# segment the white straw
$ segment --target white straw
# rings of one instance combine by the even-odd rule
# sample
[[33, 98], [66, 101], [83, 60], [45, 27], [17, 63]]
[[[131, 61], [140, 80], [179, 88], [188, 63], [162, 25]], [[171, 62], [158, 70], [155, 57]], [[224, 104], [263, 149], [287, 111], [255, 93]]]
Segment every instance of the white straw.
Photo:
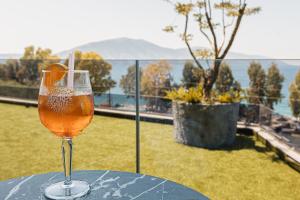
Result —
[[69, 89], [73, 89], [74, 79], [74, 72], [75, 56], [73, 51], [69, 56], [68, 69], [68, 75], [67, 86]]

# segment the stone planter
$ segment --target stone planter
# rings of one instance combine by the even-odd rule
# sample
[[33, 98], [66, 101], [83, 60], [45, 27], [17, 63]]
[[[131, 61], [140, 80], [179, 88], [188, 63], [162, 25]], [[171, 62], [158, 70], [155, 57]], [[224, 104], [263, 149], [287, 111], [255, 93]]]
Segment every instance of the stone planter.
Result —
[[174, 132], [175, 138], [177, 142], [193, 146], [201, 147], [206, 148], [210, 148], [214, 149], [230, 145], [234, 142], [236, 133], [236, 129], [238, 117], [239, 109], [239, 103], [210, 105], [194, 104], [183, 103], [174, 101], [172, 105], [173, 110], [174, 124]]

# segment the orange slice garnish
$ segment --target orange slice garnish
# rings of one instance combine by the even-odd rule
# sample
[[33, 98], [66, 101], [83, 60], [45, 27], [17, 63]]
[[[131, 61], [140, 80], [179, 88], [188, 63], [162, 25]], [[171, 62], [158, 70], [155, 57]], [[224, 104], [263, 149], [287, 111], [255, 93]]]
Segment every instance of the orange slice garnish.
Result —
[[44, 79], [44, 85], [49, 89], [53, 87], [57, 81], [61, 80], [65, 75], [68, 71], [68, 67], [62, 64], [58, 63], [53, 63], [55, 64], [51, 64], [45, 69], [50, 72], [48, 72], [45, 74]]

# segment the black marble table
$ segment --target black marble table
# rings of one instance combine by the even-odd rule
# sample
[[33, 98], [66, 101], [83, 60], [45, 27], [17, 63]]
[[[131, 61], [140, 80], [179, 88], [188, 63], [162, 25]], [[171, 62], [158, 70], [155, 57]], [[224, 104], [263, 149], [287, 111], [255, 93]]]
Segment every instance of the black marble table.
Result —
[[[114, 199], [123, 200], [207, 200], [208, 198], [201, 194], [189, 188], [168, 180], [146, 175], [124, 172], [111, 171], [77, 171], [73, 172], [73, 179], [84, 180], [88, 182], [91, 186], [91, 192], [86, 197], [80, 199], [91, 200], [116, 200]], [[64, 180], [63, 179], [63, 173], [47, 173], [49, 174], [34, 175], [0, 182], [0, 200], [44, 200], [46, 199], [42, 193], [45, 187], [52, 183]]]

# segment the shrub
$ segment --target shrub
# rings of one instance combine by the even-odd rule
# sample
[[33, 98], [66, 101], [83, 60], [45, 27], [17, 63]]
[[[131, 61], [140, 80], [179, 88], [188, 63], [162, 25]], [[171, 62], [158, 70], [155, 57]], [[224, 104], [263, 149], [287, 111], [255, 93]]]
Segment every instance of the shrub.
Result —
[[241, 91], [236, 91], [232, 89], [228, 91], [223, 93], [219, 93], [214, 90], [212, 92], [210, 98], [206, 98], [203, 92], [203, 88], [202, 85], [200, 85], [196, 87], [192, 87], [188, 89], [181, 87], [178, 89], [174, 89], [170, 91], [167, 92], [166, 98], [171, 100], [174, 101], [179, 101], [189, 103], [200, 103], [205, 104], [224, 103], [235, 103], [239, 102], [242, 98], [241, 93]]

